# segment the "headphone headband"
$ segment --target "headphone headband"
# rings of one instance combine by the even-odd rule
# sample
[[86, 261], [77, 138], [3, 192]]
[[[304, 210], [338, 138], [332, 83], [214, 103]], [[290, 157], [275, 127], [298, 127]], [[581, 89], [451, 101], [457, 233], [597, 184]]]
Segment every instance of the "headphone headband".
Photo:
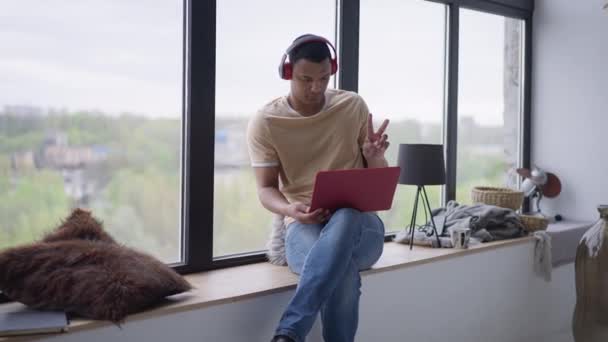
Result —
[[286, 61], [289, 54], [291, 52], [296, 48], [304, 44], [314, 42], [321, 42], [327, 44], [333, 51], [333, 57], [331, 57], [331, 53], [330, 51], [331, 73], [333, 76], [337, 71], [337, 54], [336, 50], [334, 46], [330, 41], [323, 37], [312, 34], [304, 34], [304, 35], [297, 37], [294, 41], [286, 50], [282, 57], [281, 62], [279, 66], [279, 74], [282, 79], [290, 80], [292, 78], [293, 68], [291, 61], [287, 62]]

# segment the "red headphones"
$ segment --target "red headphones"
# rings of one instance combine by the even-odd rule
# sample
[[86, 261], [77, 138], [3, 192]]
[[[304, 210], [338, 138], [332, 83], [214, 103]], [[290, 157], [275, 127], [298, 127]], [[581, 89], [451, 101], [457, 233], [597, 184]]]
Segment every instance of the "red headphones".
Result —
[[293, 71], [293, 66], [291, 62], [285, 62], [290, 52], [297, 47], [302, 45], [306, 43], [317, 42], [321, 42], [325, 43], [330, 46], [333, 51], [334, 56], [331, 60], [331, 75], [335, 74], [338, 68], [336, 48], [326, 39], [322, 37], [311, 34], [305, 34], [295, 39], [293, 43], [288, 47], [286, 51], [283, 55], [278, 70], [279, 70], [279, 74], [282, 79], [288, 80], [292, 79]]

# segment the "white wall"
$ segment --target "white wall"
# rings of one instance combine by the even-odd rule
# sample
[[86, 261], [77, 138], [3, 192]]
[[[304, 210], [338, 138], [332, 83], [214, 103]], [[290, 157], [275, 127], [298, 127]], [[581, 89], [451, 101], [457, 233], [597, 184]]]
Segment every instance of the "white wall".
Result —
[[563, 189], [561, 195], [555, 199], [544, 199], [542, 207], [552, 213], [559, 213], [569, 218], [587, 220], [598, 218], [597, 205], [603, 203], [608, 204], [608, 11], [600, 9], [605, 1], [597, 0], [536, 0], [533, 31], [532, 120], [532, 162], [558, 175], [562, 181]]
[[[403, 269], [363, 276], [363, 293], [361, 304], [360, 326], [356, 341], [366, 342], [370, 341], [481, 342], [524, 342], [533, 341], [570, 342], [570, 322], [574, 305], [574, 268], [572, 263], [555, 269], [553, 282], [547, 283], [532, 272], [533, 243], [528, 243]], [[121, 330], [113, 326], [47, 338], [48, 341], [76, 342], [129, 341], [137, 342], [160, 341], [180, 342], [185, 341], [207, 342], [269, 341], [278, 319], [292, 292], [288, 291], [240, 302], [128, 323]], [[307, 341], [321, 341], [318, 323]]]

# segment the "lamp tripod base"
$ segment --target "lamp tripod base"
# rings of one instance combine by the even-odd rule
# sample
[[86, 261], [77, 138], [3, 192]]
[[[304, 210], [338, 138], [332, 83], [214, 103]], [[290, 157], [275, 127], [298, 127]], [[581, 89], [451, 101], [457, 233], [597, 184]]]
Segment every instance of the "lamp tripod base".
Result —
[[427, 193], [423, 185], [418, 185], [417, 188], [411, 220], [408, 231], [410, 235], [409, 243], [411, 251], [413, 249], [414, 235], [416, 227], [416, 220], [418, 208], [419, 201], [421, 201], [424, 209], [425, 213], [428, 212], [430, 219], [433, 231], [437, 242], [437, 246], [441, 248], [441, 243], [434, 220], [432, 215]]

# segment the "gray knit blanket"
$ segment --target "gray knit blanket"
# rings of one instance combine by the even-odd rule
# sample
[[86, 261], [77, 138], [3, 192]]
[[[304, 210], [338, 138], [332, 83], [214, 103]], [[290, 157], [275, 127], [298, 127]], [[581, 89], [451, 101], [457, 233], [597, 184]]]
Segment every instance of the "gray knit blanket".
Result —
[[438, 231], [439, 235], [445, 235], [450, 236], [450, 232], [454, 229], [460, 227], [471, 228], [471, 236], [483, 242], [508, 239], [525, 236], [524, 226], [516, 212], [510, 209], [489, 205], [479, 203], [471, 205], [461, 205], [454, 201], [449, 201], [445, 207], [439, 208], [432, 210], [432, 215]]

